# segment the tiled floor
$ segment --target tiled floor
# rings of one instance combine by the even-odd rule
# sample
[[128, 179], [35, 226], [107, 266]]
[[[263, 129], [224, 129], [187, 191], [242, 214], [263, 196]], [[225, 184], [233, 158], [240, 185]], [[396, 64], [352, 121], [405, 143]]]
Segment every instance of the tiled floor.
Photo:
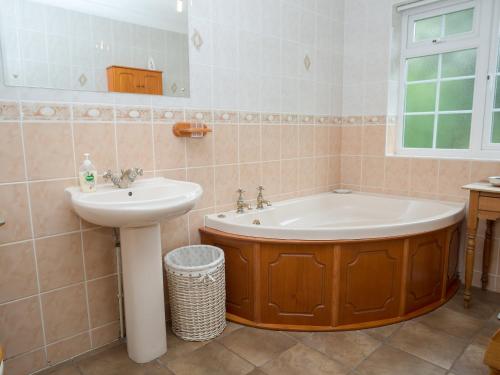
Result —
[[278, 374], [293, 375], [297, 374], [397, 375], [475, 375], [488, 374], [488, 369], [481, 363], [489, 337], [500, 327], [496, 315], [500, 310], [500, 294], [475, 290], [473, 306], [468, 310], [463, 310], [461, 293], [457, 294], [449, 303], [432, 313], [408, 322], [369, 330], [331, 333], [282, 332], [254, 329], [230, 323], [222, 336], [209, 342], [195, 343], [183, 341], [168, 332], [168, 353], [157, 360], [144, 365], [138, 365], [128, 359], [125, 345], [121, 344], [76, 359], [43, 374], [62, 375], [171, 375]]

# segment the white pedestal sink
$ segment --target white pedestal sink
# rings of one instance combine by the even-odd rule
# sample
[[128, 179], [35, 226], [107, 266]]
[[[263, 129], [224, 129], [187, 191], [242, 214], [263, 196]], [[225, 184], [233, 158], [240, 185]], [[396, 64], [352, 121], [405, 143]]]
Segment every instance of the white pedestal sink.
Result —
[[193, 208], [202, 193], [201, 186], [194, 183], [157, 178], [137, 180], [130, 188], [118, 189], [110, 184], [98, 186], [95, 193], [82, 193], [78, 187], [67, 188], [66, 191], [77, 214], [87, 221], [98, 225], [120, 228], [123, 270], [125, 315], [127, 338], [127, 349], [130, 358], [139, 363], [148, 362], [166, 353], [166, 333], [161, 251], [160, 222], [186, 213]]

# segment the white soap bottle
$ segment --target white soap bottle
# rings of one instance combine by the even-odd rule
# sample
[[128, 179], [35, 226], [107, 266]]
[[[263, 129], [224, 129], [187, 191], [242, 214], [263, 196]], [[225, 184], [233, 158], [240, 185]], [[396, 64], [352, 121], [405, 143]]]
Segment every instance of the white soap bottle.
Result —
[[97, 173], [96, 169], [93, 165], [89, 158], [90, 154], [86, 152], [84, 155], [85, 159], [80, 167], [79, 172], [79, 179], [80, 187], [82, 192], [96, 192], [96, 183]]

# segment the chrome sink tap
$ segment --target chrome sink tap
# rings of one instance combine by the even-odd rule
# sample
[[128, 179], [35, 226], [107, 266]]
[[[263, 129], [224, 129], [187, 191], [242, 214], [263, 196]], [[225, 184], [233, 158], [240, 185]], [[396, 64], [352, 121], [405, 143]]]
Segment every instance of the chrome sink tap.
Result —
[[121, 175], [113, 173], [109, 168], [106, 173], [102, 176], [105, 181], [111, 181], [115, 186], [122, 189], [127, 188], [132, 184], [139, 175], [142, 176], [143, 174], [143, 168], [130, 168], [132, 169], [121, 170]]
[[253, 209], [252, 208], [249, 204], [244, 202], [243, 197], [244, 189], [243, 191], [240, 187], [237, 191], [239, 195], [238, 199], [236, 203], [237, 208], [235, 212], [239, 214], [244, 213], [244, 209], [246, 208], [249, 210]]
[[257, 189], [259, 193], [258, 194], [257, 199], [257, 203], [256, 208], [259, 209], [263, 209], [264, 207], [264, 205], [269, 206], [270, 206], [273, 204], [269, 201], [264, 199], [263, 194], [264, 193], [262, 193], [264, 189], [263, 186], [259, 186]]

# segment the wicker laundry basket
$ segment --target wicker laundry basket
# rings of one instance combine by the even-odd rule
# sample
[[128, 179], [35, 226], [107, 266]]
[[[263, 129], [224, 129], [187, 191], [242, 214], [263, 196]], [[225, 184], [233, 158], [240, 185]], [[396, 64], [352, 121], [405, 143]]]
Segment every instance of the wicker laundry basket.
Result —
[[182, 247], [174, 250], [167, 254], [164, 259], [167, 274], [169, 299], [171, 312], [172, 330], [180, 338], [190, 341], [204, 341], [220, 335], [226, 326], [225, 311], [225, 277], [224, 254], [220, 248], [207, 245], [196, 245]]

